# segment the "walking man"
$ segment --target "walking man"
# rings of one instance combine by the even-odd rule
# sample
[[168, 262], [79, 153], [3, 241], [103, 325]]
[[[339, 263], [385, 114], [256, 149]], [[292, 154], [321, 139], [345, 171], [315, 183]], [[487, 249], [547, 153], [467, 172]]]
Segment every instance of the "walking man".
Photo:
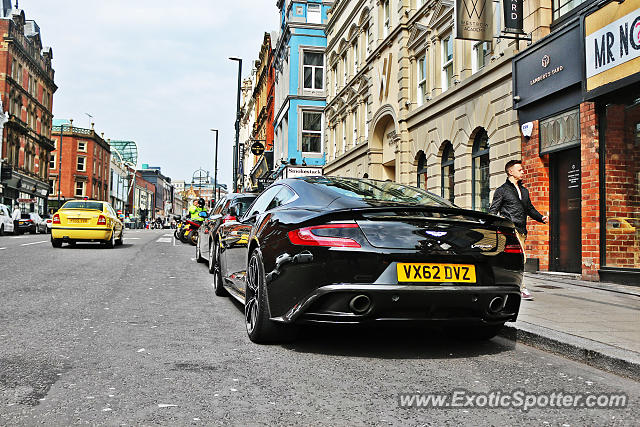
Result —
[[[526, 254], [524, 254], [525, 242], [527, 235], [527, 217], [546, 224], [548, 221], [548, 216], [544, 216], [537, 211], [531, 202], [528, 191], [522, 182], [524, 171], [520, 160], [511, 160], [506, 163], [505, 170], [507, 175], [507, 179], [505, 183], [495, 190], [489, 212], [495, 215], [499, 215], [510, 220], [514, 223], [516, 230], [516, 234], [519, 240], [523, 250], [523, 254], [526, 261]], [[527, 300], [533, 300], [533, 297], [525, 286], [523, 281], [521, 288], [521, 298]]]

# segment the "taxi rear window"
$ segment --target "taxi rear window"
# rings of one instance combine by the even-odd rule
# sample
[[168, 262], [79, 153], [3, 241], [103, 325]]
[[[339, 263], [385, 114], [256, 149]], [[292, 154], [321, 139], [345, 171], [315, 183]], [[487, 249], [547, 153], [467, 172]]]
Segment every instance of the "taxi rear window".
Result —
[[62, 207], [62, 209], [81, 209], [98, 210], [103, 211], [103, 203], [99, 202], [79, 201], [71, 201], [66, 203]]

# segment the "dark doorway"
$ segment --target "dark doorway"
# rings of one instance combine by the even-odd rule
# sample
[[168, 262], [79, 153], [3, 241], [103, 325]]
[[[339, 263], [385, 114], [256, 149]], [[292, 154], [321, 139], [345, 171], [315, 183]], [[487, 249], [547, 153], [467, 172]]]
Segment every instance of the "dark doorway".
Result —
[[580, 149], [578, 147], [551, 154], [551, 163], [551, 241], [551, 269], [555, 271], [574, 273], [581, 273], [581, 172]]

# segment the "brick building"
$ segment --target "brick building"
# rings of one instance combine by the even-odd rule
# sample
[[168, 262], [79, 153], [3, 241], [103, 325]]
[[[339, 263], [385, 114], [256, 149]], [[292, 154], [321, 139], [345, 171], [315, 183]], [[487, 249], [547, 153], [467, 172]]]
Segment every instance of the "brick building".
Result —
[[53, 128], [52, 133], [55, 149], [51, 154], [49, 162], [49, 180], [52, 190], [49, 199], [49, 205], [57, 207], [59, 198], [60, 204], [69, 199], [86, 197], [90, 199], [110, 201], [109, 192], [111, 148], [103, 138], [94, 131], [93, 123], [91, 129], [81, 128], [73, 125], [73, 120], [56, 122]]
[[3, 0], [0, 12], [0, 32], [3, 41], [0, 47], [0, 93], [2, 97], [3, 113], [8, 115], [8, 120], [5, 125], [0, 148], [0, 158], [2, 162], [3, 178], [0, 184], [0, 202], [10, 206], [18, 203], [22, 212], [37, 212], [41, 214], [47, 210], [47, 197], [50, 191], [48, 166], [50, 153], [54, 148], [51, 138], [52, 112], [52, 97], [57, 88], [54, 82], [54, 71], [52, 67], [52, 49], [43, 46], [39, 27], [35, 21], [26, 19], [24, 11], [12, 7], [10, 1]]
[[640, 6], [638, 2], [596, 1], [587, 0], [579, 3], [553, 4], [550, 34], [528, 48], [514, 59], [514, 104], [521, 125], [532, 130], [531, 136], [522, 136], [522, 158], [533, 203], [542, 212], [550, 212], [550, 226], [534, 224], [530, 227], [526, 249], [531, 266], [546, 270], [580, 274], [583, 279], [616, 281], [633, 284], [640, 284], [640, 71], [640, 57], [635, 53], [640, 45], [640, 33], [635, 25], [640, 19]]

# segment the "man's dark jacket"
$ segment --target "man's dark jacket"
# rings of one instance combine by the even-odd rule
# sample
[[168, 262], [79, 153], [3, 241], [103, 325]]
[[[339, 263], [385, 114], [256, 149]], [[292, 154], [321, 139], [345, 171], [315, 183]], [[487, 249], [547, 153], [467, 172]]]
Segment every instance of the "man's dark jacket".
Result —
[[501, 216], [510, 220], [514, 223], [516, 230], [522, 234], [527, 234], [526, 227], [527, 215], [539, 222], [543, 222], [543, 217], [535, 208], [531, 202], [528, 191], [521, 182], [517, 182], [522, 196], [522, 201], [519, 197], [515, 186], [508, 178], [505, 183], [496, 189], [489, 212], [492, 214]]

